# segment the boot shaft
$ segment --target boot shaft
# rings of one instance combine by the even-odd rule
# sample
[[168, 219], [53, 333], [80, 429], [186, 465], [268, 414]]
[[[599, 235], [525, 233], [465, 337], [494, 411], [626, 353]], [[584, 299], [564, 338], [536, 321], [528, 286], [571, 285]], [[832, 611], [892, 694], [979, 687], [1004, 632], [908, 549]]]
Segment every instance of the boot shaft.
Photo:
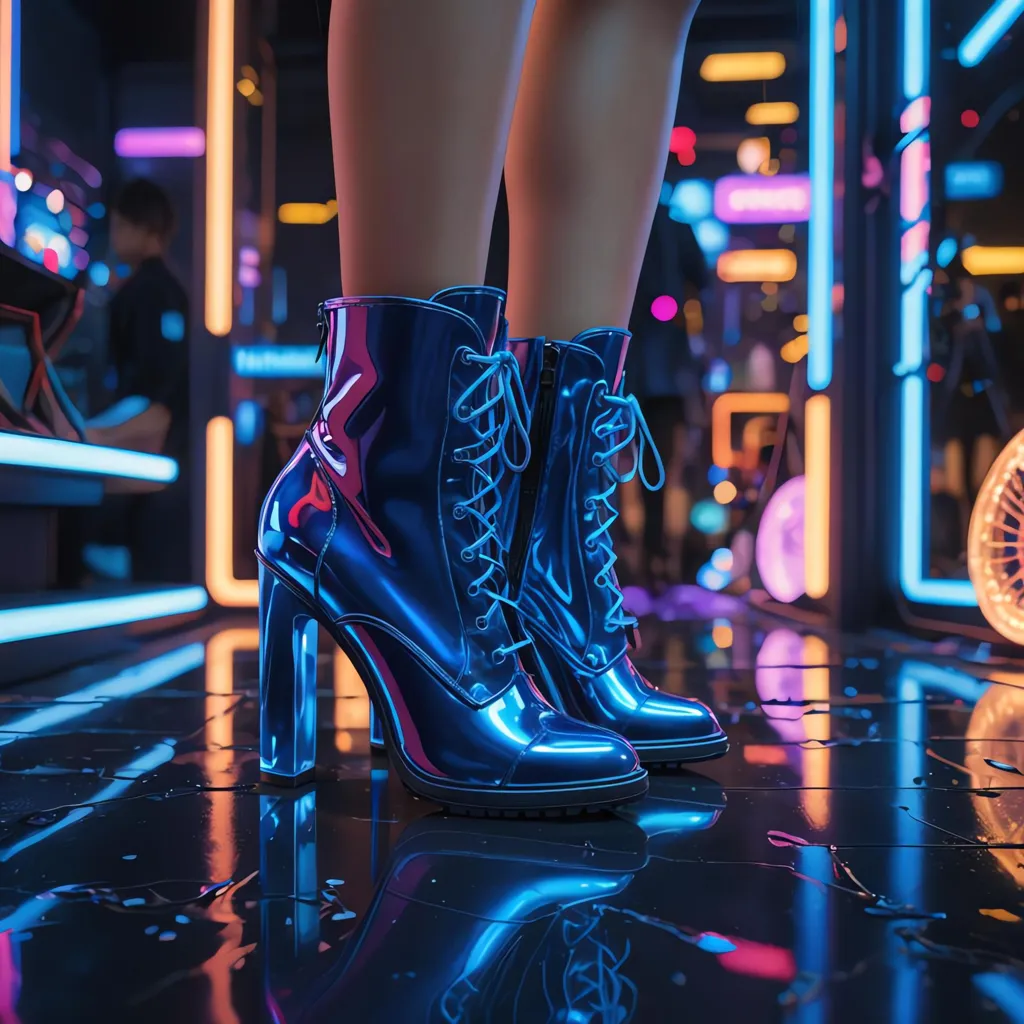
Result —
[[269, 493], [261, 516], [260, 549], [307, 591], [327, 606], [336, 621], [417, 622], [418, 654], [465, 699], [482, 704], [504, 690], [515, 672], [515, 658], [496, 668], [493, 652], [512, 645], [510, 634], [490, 595], [506, 589], [500, 545], [495, 534], [488, 536], [486, 512], [497, 495], [476, 496], [503, 472], [502, 445], [511, 428], [504, 398], [512, 368], [487, 354], [501, 321], [503, 293], [487, 288], [446, 295], [461, 310], [439, 302], [387, 297], [331, 300], [322, 307], [321, 329], [327, 358], [326, 393], [302, 444]]

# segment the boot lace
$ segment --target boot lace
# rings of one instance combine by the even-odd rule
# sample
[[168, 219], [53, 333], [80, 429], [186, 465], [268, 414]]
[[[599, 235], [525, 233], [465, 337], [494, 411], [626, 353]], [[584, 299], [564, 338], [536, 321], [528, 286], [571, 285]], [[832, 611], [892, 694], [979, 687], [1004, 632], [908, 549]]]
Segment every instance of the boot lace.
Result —
[[[497, 518], [503, 504], [501, 482], [506, 472], [520, 473], [530, 459], [529, 408], [515, 355], [507, 350], [483, 356], [464, 350], [461, 355], [463, 362], [481, 367], [479, 375], [454, 402], [453, 415], [460, 422], [469, 426], [476, 437], [471, 443], [454, 449], [453, 454], [455, 461], [467, 464], [471, 470], [473, 491], [468, 499], [453, 506], [453, 515], [458, 520], [471, 519], [476, 525], [476, 538], [460, 551], [463, 562], [479, 561], [484, 570], [467, 586], [468, 596], [475, 597], [482, 593], [491, 600], [485, 613], [476, 618], [476, 627], [486, 630], [500, 605], [516, 606], [507, 595], [508, 585]], [[531, 643], [530, 638], [497, 648], [492, 653], [492, 659], [499, 664], [509, 654]], [[516, 460], [514, 451], [522, 452], [521, 460]]]
[[[608, 631], [635, 626], [638, 619], [622, 609], [624, 598], [612, 569], [617, 559], [609, 532], [619, 515], [614, 499], [618, 486], [631, 480], [639, 473], [641, 481], [648, 490], [659, 490], [665, 483], [664, 466], [636, 397], [622, 394], [599, 391], [596, 399], [607, 406], [593, 421], [592, 432], [597, 442], [607, 446], [596, 450], [592, 456], [593, 465], [602, 470], [608, 483], [605, 490], [586, 496], [584, 509], [593, 513], [597, 526], [583, 539], [587, 551], [600, 551], [605, 560], [594, 576], [595, 585], [613, 590], [614, 600], [605, 617], [605, 624]], [[636, 440], [637, 444], [631, 467], [624, 472], [615, 467], [616, 456], [634, 444]], [[657, 469], [657, 480], [652, 483], [645, 469], [645, 456], [649, 450]]]

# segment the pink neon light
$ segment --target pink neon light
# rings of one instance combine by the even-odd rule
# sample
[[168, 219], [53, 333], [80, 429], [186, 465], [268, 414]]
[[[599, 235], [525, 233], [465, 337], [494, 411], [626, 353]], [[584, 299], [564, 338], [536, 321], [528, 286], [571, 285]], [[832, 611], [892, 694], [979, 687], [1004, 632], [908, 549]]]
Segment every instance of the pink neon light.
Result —
[[930, 151], [930, 142], [919, 138], [905, 148], [901, 157], [901, 179], [900, 212], [903, 219], [908, 222], [915, 222], [921, 217], [929, 198], [929, 176], [931, 168]]
[[205, 152], [205, 135], [202, 129], [197, 127], [164, 127], [160, 128], [127, 128], [119, 130], [115, 136], [114, 145], [117, 156], [129, 158], [201, 157]]
[[715, 181], [714, 204], [715, 215], [721, 222], [734, 224], [783, 223], [804, 222], [809, 220], [811, 205], [811, 192], [809, 176], [805, 174], [781, 174], [770, 177], [755, 175], [728, 175]]
[[664, 322], [672, 320], [676, 315], [678, 311], [678, 304], [676, 300], [670, 296], [666, 295], [661, 295], [654, 299], [651, 305], [651, 312], [655, 319]]
[[929, 96], [921, 96], [910, 103], [900, 116], [900, 128], [903, 133], [907, 133], [927, 127], [930, 123], [931, 100]]
[[901, 262], [904, 267], [911, 265], [928, 252], [930, 232], [930, 220], [921, 220], [903, 234], [901, 241]]
[[241, 264], [238, 269], [238, 282], [242, 287], [253, 288], [259, 287], [261, 280], [261, 275], [257, 267], [247, 264]]
[[729, 941], [737, 947], [729, 952], [717, 954], [720, 965], [731, 972], [753, 977], [790, 982], [796, 977], [797, 970], [793, 952], [786, 948], [728, 936]]
[[772, 598], [784, 603], [792, 603], [804, 593], [804, 520], [805, 478], [801, 475], [790, 479], [778, 488], [767, 503], [758, 530], [755, 543], [755, 561], [762, 583]]
[[247, 245], [242, 245], [239, 250], [239, 262], [245, 265], [259, 267], [260, 257], [258, 249], [253, 246]]

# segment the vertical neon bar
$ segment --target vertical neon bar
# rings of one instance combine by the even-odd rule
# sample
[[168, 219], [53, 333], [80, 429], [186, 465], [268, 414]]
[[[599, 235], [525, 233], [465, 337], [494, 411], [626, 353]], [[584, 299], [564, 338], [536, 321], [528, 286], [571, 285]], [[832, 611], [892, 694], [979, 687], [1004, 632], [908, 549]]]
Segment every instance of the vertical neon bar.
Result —
[[805, 535], [805, 590], [810, 598], [821, 598], [827, 594], [830, 583], [829, 549], [830, 545], [830, 489], [831, 433], [830, 398], [825, 395], [814, 395], [805, 404]]
[[0, 0], [0, 171], [10, 171], [12, 150], [13, 69], [14, 50], [13, 36], [14, 20], [14, 0]]
[[930, 21], [928, 7], [930, 0], [905, 0], [903, 11], [903, 91], [905, 99], [909, 101], [917, 99], [928, 91], [930, 34]]
[[207, 74], [206, 182], [205, 325], [212, 335], [225, 336], [231, 331], [233, 287], [232, 273], [233, 253], [233, 131], [234, 77], [234, 0], [209, 0]]
[[811, 203], [808, 251], [808, 287], [809, 345], [807, 369], [808, 384], [812, 390], [823, 390], [831, 382], [833, 363], [832, 295], [834, 271], [833, 232], [835, 77], [834, 29], [834, 0], [812, 0], [810, 23], [811, 44], [810, 65], [810, 159]]

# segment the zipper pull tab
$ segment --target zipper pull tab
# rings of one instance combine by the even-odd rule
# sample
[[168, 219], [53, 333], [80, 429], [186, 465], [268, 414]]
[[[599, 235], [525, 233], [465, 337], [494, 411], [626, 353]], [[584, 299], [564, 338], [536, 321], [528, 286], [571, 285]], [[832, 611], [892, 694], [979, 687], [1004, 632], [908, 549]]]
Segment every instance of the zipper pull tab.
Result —
[[326, 346], [328, 333], [327, 322], [324, 312], [324, 303], [319, 303], [317, 310], [317, 326], [319, 333], [319, 345], [317, 351], [315, 362], [319, 362], [324, 353]]

